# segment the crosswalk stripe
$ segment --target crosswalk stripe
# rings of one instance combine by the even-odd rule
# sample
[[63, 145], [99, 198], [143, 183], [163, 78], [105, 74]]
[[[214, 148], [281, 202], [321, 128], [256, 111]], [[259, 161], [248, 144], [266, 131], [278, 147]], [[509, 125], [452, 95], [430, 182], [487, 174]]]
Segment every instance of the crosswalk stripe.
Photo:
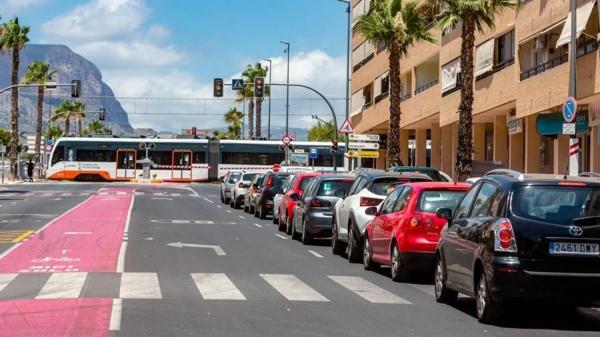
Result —
[[159, 299], [163, 297], [160, 288], [157, 273], [123, 273], [122, 275], [120, 289], [120, 298], [127, 298], [131, 299], [135, 298], [142, 299]]
[[5, 289], [7, 285], [15, 279], [18, 275], [17, 273], [12, 273], [8, 274], [0, 274], [0, 292]]
[[35, 298], [42, 299], [71, 298], [78, 298], [80, 294], [87, 277], [87, 272], [75, 272], [73, 273], [55, 273], [51, 275], [49, 279]]
[[261, 277], [287, 299], [291, 301], [307, 301], [328, 302], [329, 300], [325, 297], [293, 275], [287, 274], [260, 274]]
[[205, 300], [246, 300], [246, 297], [242, 294], [228, 277], [223, 273], [193, 273], [191, 275], [200, 293]]
[[372, 303], [401, 304], [412, 304], [412, 303], [380, 287], [360, 277], [348, 276], [327, 276], [332, 280], [363, 298]]

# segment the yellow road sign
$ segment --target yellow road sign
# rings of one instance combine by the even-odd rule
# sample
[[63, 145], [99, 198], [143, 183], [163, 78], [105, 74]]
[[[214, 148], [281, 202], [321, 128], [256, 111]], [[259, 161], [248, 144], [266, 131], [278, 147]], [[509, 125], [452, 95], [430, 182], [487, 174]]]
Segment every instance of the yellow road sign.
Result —
[[346, 157], [353, 158], [379, 158], [379, 151], [359, 150], [351, 150], [346, 153]]

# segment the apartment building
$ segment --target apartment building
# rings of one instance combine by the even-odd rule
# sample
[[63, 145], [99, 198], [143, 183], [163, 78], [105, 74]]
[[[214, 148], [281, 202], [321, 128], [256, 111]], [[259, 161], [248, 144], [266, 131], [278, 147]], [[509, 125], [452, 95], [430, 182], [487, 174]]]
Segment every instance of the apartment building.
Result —
[[[498, 165], [526, 172], [565, 173], [567, 169], [569, 141], [568, 136], [562, 134], [562, 105], [568, 96], [568, 46], [570, 39], [569, 0], [522, 0], [519, 10], [507, 10], [497, 18], [495, 29], [476, 36], [473, 122], [474, 160], [494, 162]], [[457, 144], [457, 129], [461, 82], [460, 51], [460, 26], [444, 33], [430, 24], [430, 32], [436, 38], [436, 43], [420, 42], [414, 45], [400, 64], [402, 74], [401, 133], [402, 161], [409, 164], [438, 167], [449, 173], [454, 172]], [[600, 171], [600, 61], [598, 51], [599, 25], [599, 11], [597, 0], [579, 0], [577, 12], [578, 41], [577, 56], [577, 97], [579, 108], [576, 124], [580, 147], [580, 171]], [[352, 121], [356, 132], [386, 135], [388, 130], [389, 108], [388, 52], [384, 46], [374, 46], [366, 40], [354, 26], [352, 40]], [[354, 24], [359, 16], [369, 11], [371, 0], [353, 0]], [[376, 164], [380, 168], [386, 167], [385, 156], [381, 155]], [[423, 13], [430, 21], [435, 14], [428, 10]]]

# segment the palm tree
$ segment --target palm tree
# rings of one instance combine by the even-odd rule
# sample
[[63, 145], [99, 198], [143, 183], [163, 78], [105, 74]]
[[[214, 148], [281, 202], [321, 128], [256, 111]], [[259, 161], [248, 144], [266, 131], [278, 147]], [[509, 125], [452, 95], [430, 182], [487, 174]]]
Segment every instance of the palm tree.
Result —
[[[255, 103], [256, 103], [256, 137], [261, 137], [261, 116], [262, 98], [256, 98], [255, 102], [254, 97], [254, 91], [253, 86], [246, 86], [237, 92], [236, 102], [238, 103], [248, 100], [248, 134], [249, 138], [255, 137], [254, 121]], [[267, 73], [267, 67], [263, 68], [261, 64], [257, 62], [256, 66], [248, 65], [242, 74], [243, 78], [246, 83], [254, 83], [254, 79], [257, 77], [264, 77]]]
[[83, 129], [82, 126], [82, 121], [85, 116], [84, 109], [85, 111], [85, 105], [80, 101], [76, 101], [72, 103], [73, 115], [77, 124], [77, 131], [78, 135], [81, 135]]
[[[42, 85], [47, 83], [56, 72], [56, 70], [52, 69], [49, 64], [39, 61], [35, 61], [28, 66], [26, 75], [22, 80], [22, 84], [28, 84], [37, 83]], [[39, 167], [40, 161], [40, 152], [42, 132], [44, 98], [45, 90], [45, 86], [39, 86], [38, 89], [37, 112], [36, 121], [36, 129], [35, 150], [34, 161], [35, 167]], [[36, 171], [36, 176], [40, 173]]]
[[64, 134], [69, 137], [70, 133], [70, 125], [71, 119], [75, 119], [78, 123], [81, 131], [80, 121], [81, 122], [81, 117], [85, 117], [85, 114], [83, 113], [84, 105], [79, 101], [72, 103], [68, 101], [62, 101], [58, 106], [54, 112], [51, 120], [60, 119], [64, 120], [65, 128]]
[[240, 129], [241, 131], [241, 124], [243, 119], [243, 115], [236, 107], [232, 107], [225, 113], [224, 117], [224, 121], [228, 124], [228, 128], [229, 138], [233, 139], [237, 139], [241, 138]]
[[29, 27], [20, 25], [17, 17], [2, 24], [0, 39], [0, 50], [4, 53], [11, 51], [12, 57], [11, 85], [14, 86], [11, 92], [11, 144], [9, 154], [11, 179], [15, 180], [17, 177], [17, 147], [19, 142], [18, 121], [19, 116], [18, 107], [18, 88], [15, 86], [18, 85], [18, 74], [20, 58], [20, 51], [29, 41], [28, 37]]
[[105, 126], [101, 121], [95, 120], [88, 124], [87, 127], [83, 130], [82, 135], [97, 134], [103, 134], [107, 132], [107, 128]]
[[469, 176], [472, 170], [472, 155], [473, 151], [472, 136], [472, 113], [473, 97], [475, 32], [483, 33], [486, 28], [493, 29], [495, 25], [494, 20], [505, 8], [511, 8], [517, 6], [517, 1], [513, 0], [429, 0], [432, 4], [442, 9], [436, 17], [436, 23], [441, 30], [446, 31], [453, 29], [457, 24], [462, 24], [461, 39], [461, 54], [460, 58], [462, 78], [461, 97], [459, 108], [458, 137], [458, 147], [455, 168], [458, 179], [462, 181]]
[[375, 45], [385, 44], [389, 50], [390, 104], [387, 154], [388, 166], [396, 166], [400, 164], [400, 154], [401, 82], [400, 59], [406, 55], [410, 46], [419, 41], [434, 41], [432, 35], [427, 31], [425, 19], [416, 3], [399, 0], [378, 0], [372, 5], [372, 9], [366, 14], [359, 18], [358, 27], [366, 39]]

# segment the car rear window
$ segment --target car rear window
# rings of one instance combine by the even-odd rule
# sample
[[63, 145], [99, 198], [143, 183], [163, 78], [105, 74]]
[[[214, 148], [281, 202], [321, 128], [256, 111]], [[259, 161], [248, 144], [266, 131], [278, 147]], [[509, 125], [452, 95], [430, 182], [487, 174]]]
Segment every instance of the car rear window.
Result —
[[233, 172], [235, 173], [231, 173], [229, 177], [229, 180], [232, 180], [236, 181], [240, 178], [241, 174], [242, 173], [237, 172]]
[[414, 173], [423, 174], [429, 176], [432, 180], [433, 181], [445, 182], [447, 181], [438, 171], [434, 170], [426, 170], [401, 168], [394, 171], [396, 172], [409, 173]]
[[300, 182], [299, 187], [300, 191], [304, 191], [306, 187], [314, 177], [303, 177]]
[[345, 179], [346, 180], [325, 180], [321, 182], [317, 194], [319, 196], [335, 196], [337, 190], [343, 190], [347, 193], [352, 185], [354, 181]]
[[278, 174], [272, 176], [272, 183], [273, 187], [282, 187], [289, 175]]
[[258, 174], [254, 173], [247, 173], [242, 176], [242, 181], [250, 181]]
[[369, 189], [372, 193], [380, 195], [388, 195], [397, 187], [410, 181], [406, 178], [387, 177], [383, 178], [375, 179], [371, 185]]
[[459, 191], [437, 190], [429, 190], [421, 192], [417, 206], [417, 210], [424, 212], [428, 212], [435, 213], [438, 209], [443, 208], [448, 208], [454, 210], [458, 205], [464, 195], [467, 191]]
[[512, 200], [512, 210], [517, 216], [534, 220], [566, 225], [571, 224], [575, 218], [600, 216], [600, 188], [578, 187], [552, 186], [527, 186], [518, 188], [514, 193]]

